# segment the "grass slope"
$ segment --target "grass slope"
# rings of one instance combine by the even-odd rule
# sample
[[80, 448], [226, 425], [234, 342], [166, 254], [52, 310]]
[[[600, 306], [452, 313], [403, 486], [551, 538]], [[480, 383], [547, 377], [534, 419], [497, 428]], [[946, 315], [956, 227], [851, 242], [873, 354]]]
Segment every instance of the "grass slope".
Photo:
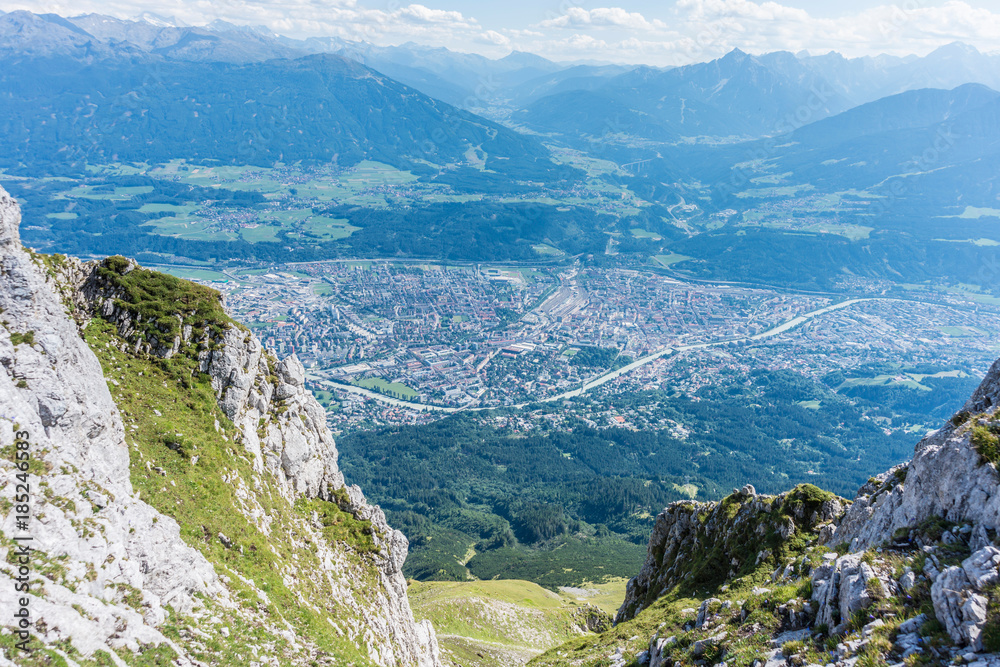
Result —
[[[520, 665], [548, 649], [586, 634], [580, 622], [589, 612], [587, 603], [570, 596], [557, 594], [530, 582], [518, 580], [467, 582], [410, 582], [408, 596], [416, 618], [430, 618], [437, 632], [445, 663], [467, 667], [494, 665]], [[618, 583], [620, 598], [625, 594], [623, 582]]]
[[[359, 604], [373, 603], [380, 587], [369, 554], [373, 549], [370, 524], [355, 519], [336, 504], [312, 498], [291, 503], [279, 493], [275, 479], [255, 473], [233, 425], [220, 410], [207, 375], [197, 371], [196, 351], [191, 345], [169, 360], [121, 351], [136, 349], [121, 338], [113, 324], [95, 317], [84, 330], [86, 340], [97, 355], [125, 423], [133, 488], [142, 499], [180, 524], [181, 538], [211, 561], [240, 606], [234, 610], [211, 600], [204, 600], [209, 612], [222, 619], [240, 642], [227, 641], [221, 634], [203, 635], [189, 630], [205, 622], [173, 615], [163, 632], [188, 647], [196, 658], [210, 665], [249, 664], [250, 660], [286, 665], [293, 659], [312, 659], [314, 664], [372, 664], [357, 633]], [[125, 304], [149, 314], [162, 312], [168, 304], [152, 296], [166, 283], [180, 282], [194, 301], [182, 301], [189, 312], [203, 317], [202, 326], [210, 330], [230, 325], [228, 320], [211, 316], [222, 312], [215, 293], [161, 274], [136, 270], [129, 274], [128, 294], [137, 302]], [[331, 572], [317, 543], [325, 542], [344, 569]], [[290, 643], [278, 631], [282, 628], [292, 629], [298, 643]]]

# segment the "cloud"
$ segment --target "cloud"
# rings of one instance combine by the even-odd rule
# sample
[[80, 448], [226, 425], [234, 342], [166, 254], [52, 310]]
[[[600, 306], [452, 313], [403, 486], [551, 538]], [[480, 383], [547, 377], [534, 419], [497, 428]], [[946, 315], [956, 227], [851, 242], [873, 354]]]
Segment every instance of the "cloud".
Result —
[[449, 37], [461, 40], [478, 36], [485, 30], [477, 21], [458, 11], [443, 10], [416, 3], [403, 5], [393, 2], [383, 9], [365, 7], [355, 0], [75, 0], [71, 4], [54, 0], [15, 0], [0, 7], [6, 11], [21, 9], [42, 13], [50, 12], [65, 16], [74, 16], [91, 12], [129, 19], [146, 12], [175, 17], [182, 24], [203, 25], [217, 19], [239, 24], [264, 25], [278, 33], [293, 37], [330, 36], [381, 43], [392, 43], [411, 40], [432, 43], [448, 42]]
[[662, 29], [666, 27], [662, 21], [656, 20], [650, 21], [639, 13], [627, 11], [619, 7], [588, 10], [578, 7], [571, 7], [561, 16], [544, 21], [537, 26], [541, 28], [571, 28], [600, 27], [622, 28], [630, 30], [649, 30]]
[[480, 40], [490, 44], [493, 44], [499, 46], [510, 46], [511, 41], [508, 37], [493, 30], [488, 30], [480, 34]]
[[882, 0], [885, 4], [835, 16], [815, 16], [803, 9], [785, 5], [779, 0], [677, 0], [640, 13], [629, 8], [630, 0], [616, 0], [625, 6], [586, 8], [573, 5], [540, 23], [485, 25], [464, 7], [476, 7], [474, 3], [464, 3], [462, 12], [435, 7], [438, 0], [398, 3], [394, 0], [72, 0], [0, 0], [0, 9], [51, 12], [65, 16], [93, 12], [131, 19], [146, 10], [192, 25], [203, 25], [217, 18], [239, 24], [264, 25], [278, 33], [293, 37], [330, 36], [385, 45], [410, 41], [462, 51], [473, 51], [496, 57], [515, 49], [532, 52], [557, 60], [584, 59], [664, 65], [679, 65], [719, 57], [735, 47], [754, 54], [779, 50], [820, 52], [835, 50], [849, 57], [885, 52], [892, 55], [923, 54], [951, 41], [964, 41], [986, 52], [1000, 50], [1000, 13], [959, 0], [945, 0], [942, 4], [928, 5], [929, 0]]
[[[773, 1], [731, 0], [679, 0], [656, 18], [618, 8], [586, 9], [571, 6], [558, 16], [539, 23], [534, 28], [553, 35], [550, 39], [514, 38], [515, 48], [533, 50], [553, 58], [578, 57], [582, 34], [594, 35], [604, 46], [586, 56], [614, 61], [666, 65], [679, 65], [719, 57], [736, 47], [752, 53], [808, 50], [814, 53], [837, 51], [848, 57], [886, 53], [892, 55], [924, 54], [951, 41], [964, 41], [986, 52], [1000, 50], [1000, 15], [982, 7], [973, 7], [963, 0], [951, 0], [935, 6], [925, 6], [925, 0], [903, 0], [837, 16], [816, 17], [803, 9]], [[556, 37], [567, 30], [576, 33], [568, 37]]]

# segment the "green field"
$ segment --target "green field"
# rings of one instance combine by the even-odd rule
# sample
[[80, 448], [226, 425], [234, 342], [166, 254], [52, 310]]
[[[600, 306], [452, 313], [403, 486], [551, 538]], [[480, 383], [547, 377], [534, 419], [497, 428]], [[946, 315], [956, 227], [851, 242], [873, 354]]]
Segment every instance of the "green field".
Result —
[[303, 223], [302, 232], [314, 235], [324, 240], [338, 240], [349, 236], [360, 228], [349, 224], [347, 220], [320, 216], [313, 216]]
[[951, 326], [943, 326], [938, 329], [944, 334], [951, 337], [977, 337], [985, 335], [985, 333], [973, 327]]
[[419, 396], [418, 392], [404, 384], [395, 382], [389, 382], [382, 378], [374, 377], [356, 381], [352, 384], [365, 388], [390, 396], [401, 398], [405, 400], [416, 400]]
[[221, 282], [229, 282], [230, 278], [220, 272], [216, 271], [201, 269], [194, 269], [179, 267], [157, 267], [157, 270], [181, 278], [189, 280], [197, 280]]
[[251, 243], [266, 242], [278, 242], [277, 234], [282, 228], [266, 225], [259, 225], [255, 227], [244, 227], [240, 229], [240, 234], [243, 239]]
[[49, 213], [45, 216], [53, 219], [66, 220], [76, 219], [79, 216], [73, 212], [59, 212], [57, 213]]
[[988, 238], [964, 239], [948, 239], [941, 238], [937, 239], [933, 239], [936, 241], [954, 243], [970, 243], [979, 247], [993, 247], [1000, 246], [1000, 241]]
[[161, 218], [146, 224], [142, 227], [150, 227], [159, 235], [192, 240], [205, 240], [209, 241], [220, 240], [232, 241], [238, 238], [237, 233], [226, 231], [218, 231], [210, 228], [212, 224], [207, 220], [195, 217], [173, 217]]
[[669, 253], [671, 254], [660, 255], [656, 255], [653, 257], [654, 261], [664, 267], [669, 267], [676, 264], [692, 259], [691, 257], [675, 253]]
[[922, 384], [910, 374], [902, 374], [898, 375], [881, 375], [870, 378], [848, 378], [838, 389], [861, 385], [878, 386], [895, 386], [904, 387], [921, 391], [932, 391], [932, 389]]
[[532, 246], [536, 253], [545, 256], [561, 256], [565, 254], [564, 252], [548, 244], [536, 244]]
[[967, 206], [963, 212], [956, 216], [950, 216], [968, 219], [976, 219], [984, 217], [1000, 217], [1000, 209], [990, 208], [984, 208]]
[[768, 188], [755, 188], [746, 190], [735, 195], [740, 198], [790, 197], [794, 196], [802, 192], [814, 189], [811, 184], [780, 186]]
[[80, 185], [62, 194], [63, 197], [85, 198], [102, 200], [125, 201], [131, 199], [136, 195], [150, 193], [155, 189], [151, 186], [114, 187], [113, 192], [94, 191], [101, 186], [92, 186]]
[[662, 236], [656, 233], [640, 228], [631, 228], [630, 231], [633, 236], [637, 238], [644, 238], [656, 241], [662, 240]]
[[186, 205], [162, 204], [152, 204], [146, 203], [137, 210], [142, 213], [160, 213], [165, 212], [172, 213], [176, 215], [184, 215], [192, 213], [199, 208], [197, 205], [190, 204]]
[[530, 582], [518, 580], [460, 582], [409, 582], [408, 596], [416, 620], [429, 619], [434, 625], [444, 657], [463, 667], [483, 667], [501, 664], [522, 664], [543, 651], [585, 634], [579, 624], [588, 603], [612, 615], [624, 598], [625, 580], [556, 593]]

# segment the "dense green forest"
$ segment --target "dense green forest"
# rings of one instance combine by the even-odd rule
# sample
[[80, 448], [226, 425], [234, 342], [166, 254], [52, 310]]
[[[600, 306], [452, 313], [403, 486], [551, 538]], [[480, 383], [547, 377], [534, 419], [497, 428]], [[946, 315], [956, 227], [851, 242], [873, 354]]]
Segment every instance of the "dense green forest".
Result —
[[[544, 585], [569, 585], [613, 575], [631, 576], [640, 562], [654, 517], [669, 502], [683, 498], [716, 499], [749, 482], [767, 494], [780, 492], [807, 481], [850, 498], [869, 476], [909, 457], [920, 434], [897, 428], [884, 431], [885, 422], [921, 423], [959, 408], [974, 378], [935, 379], [939, 402], [928, 401], [923, 390], [883, 388], [897, 397], [884, 410], [872, 401], [882, 396], [840, 387], [833, 376], [819, 383], [792, 372], [760, 370], [705, 388], [692, 398], [667, 391], [650, 391], [627, 395], [584, 397], [559, 405], [536, 405], [516, 415], [533, 423], [537, 428], [519, 430], [497, 424], [512, 413], [459, 414], [428, 425], [396, 427], [345, 435], [338, 440], [344, 473], [387, 511], [391, 521], [411, 538], [411, 555], [405, 567], [408, 575], [423, 579], [462, 579], [470, 576], [532, 579]], [[556, 428], [546, 418], [558, 414], [594, 414], [601, 411], [627, 416], [644, 415], [644, 429], [595, 427], [572, 415]]]

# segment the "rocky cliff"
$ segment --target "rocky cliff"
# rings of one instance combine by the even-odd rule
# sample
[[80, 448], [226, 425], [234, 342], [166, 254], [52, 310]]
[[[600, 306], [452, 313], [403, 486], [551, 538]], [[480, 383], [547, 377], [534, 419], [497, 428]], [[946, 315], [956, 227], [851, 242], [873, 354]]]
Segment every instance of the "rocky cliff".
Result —
[[[0, 189], [0, 429], [0, 503], [3, 561], [0, 565], [0, 608], [14, 610], [28, 602], [32, 654], [20, 650], [16, 619], [0, 632], [1, 664], [241, 664], [439, 665], [437, 646], [431, 624], [414, 622], [400, 568], [408, 550], [405, 536], [389, 527], [381, 510], [366, 503], [360, 488], [346, 486], [337, 465], [337, 451], [320, 407], [303, 386], [304, 372], [297, 359], [274, 360], [250, 332], [227, 318], [214, 291], [145, 270], [120, 257], [86, 265], [64, 257], [31, 255], [19, 245], [17, 204]], [[28, 581], [28, 594], [14, 590], [19, 577]], [[18, 461], [18, 452], [28, 452], [30, 460]]]
[[643, 570], [629, 582], [626, 598], [616, 617], [616, 627], [595, 638], [571, 643], [538, 657], [536, 665], [664, 665], [715, 664], [777, 667], [781, 665], [1000, 665], [1000, 550], [996, 543], [1000, 516], [1000, 366], [998, 361], [960, 412], [917, 445], [912, 460], [871, 478], [850, 502], [806, 485], [777, 497], [758, 496], [749, 486], [716, 503], [675, 502], [657, 517]]

